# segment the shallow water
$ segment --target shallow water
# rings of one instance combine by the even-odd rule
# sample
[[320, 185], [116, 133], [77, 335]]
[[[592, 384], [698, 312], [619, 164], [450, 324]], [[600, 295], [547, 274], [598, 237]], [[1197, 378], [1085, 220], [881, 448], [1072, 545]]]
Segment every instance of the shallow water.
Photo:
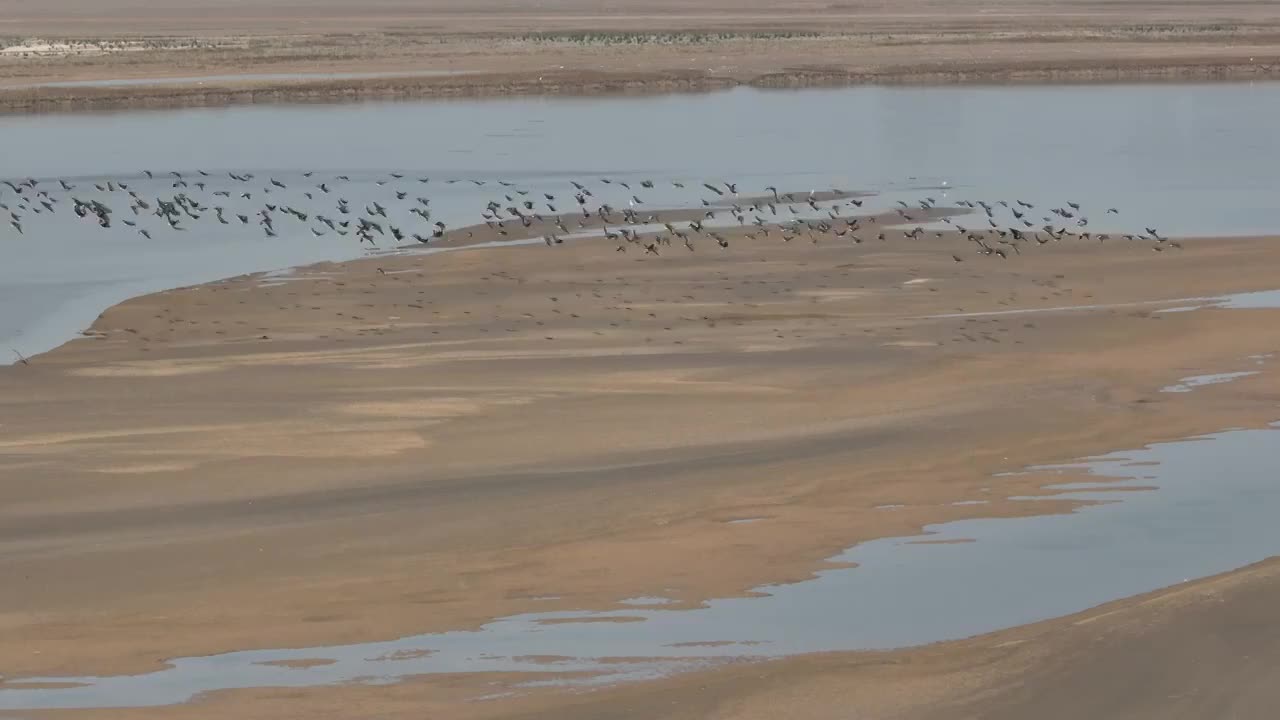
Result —
[[1165, 311], [1188, 311], [1205, 308], [1250, 309], [1273, 309], [1280, 308], [1280, 290], [1263, 291], [1233, 294], [1212, 298], [1202, 298], [1200, 303], [1173, 309]]
[[1184, 393], [1191, 392], [1196, 388], [1204, 386], [1229, 383], [1239, 379], [1259, 374], [1259, 371], [1237, 371], [1239, 372], [1220, 373], [1192, 376], [1180, 379], [1178, 383], [1162, 387], [1160, 392], [1169, 393]]
[[[883, 192], [868, 208], [932, 195], [941, 201], [1013, 198], [1055, 207], [1074, 200], [1090, 211], [1091, 228], [1138, 232], [1150, 225], [1165, 234], [1251, 234], [1273, 230], [1280, 148], [1271, 122], [1280, 110], [1280, 84], [863, 88], [780, 91], [742, 89], [699, 95], [593, 98], [536, 98], [231, 108], [0, 117], [5, 149], [0, 176], [69, 179], [86, 198], [122, 203], [121, 194], [95, 193], [91, 184], [122, 180], [147, 197], [175, 192], [161, 176], [168, 170], [214, 173], [200, 199], [229, 186], [224, 171], [253, 172], [260, 187], [272, 176], [291, 186], [270, 195], [274, 201], [312, 207], [299, 188], [304, 171], [318, 171], [313, 180], [345, 174], [352, 178], [340, 190], [356, 208], [391, 191], [373, 184], [391, 170], [433, 178], [428, 186], [408, 180], [399, 187], [430, 198], [434, 217], [453, 226], [476, 222], [487, 201], [501, 196], [500, 178], [534, 194], [547, 191], [567, 200], [571, 179], [581, 180], [616, 207], [625, 207], [632, 193], [600, 184], [595, 178], [655, 179], [657, 188], [639, 193], [650, 207], [696, 204], [702, 180], [738, 182], [743, 193], [759, 193], [770, 184], [789, 191], [836, 187]], [[283, 224], [279, 238], [266, 238], [253, 227], [233, 231], [205, 217], [180, 234], [161, 227], [151, 242], [120, 225], [106, 231], [72, 218], [64, 205], [55, 216], [26, 214], [24, 236], [0, 222], [0, 343], [32, 356], [70, 338], [107, 306], [134, 295], [248, 272], [361, 255], [355, 238], [312, 237], [306, 224]], [[227, 209], [251, 214], [267, 197], [259, 186], [250, 201], [226, 200]], [[444, 178], [487, 180], [486, 186], [441, 183]], [[684, 179], [690, 189], [678, 192], [663, 180]], [[0, 186], [0, 203], [13, 198], [12, 190]], [[139, 175], [144, 167], [158, 173], [152, 182]]]
[[[633, 598], [618, 610], [603, 612], [543, 612], [498, 619], [475, 631], [430, 634], [345, 646], [249, 651], [173, 660], [167, 669], [135, 676], [10, 679], [14, 682], [75, 683], [75, 687], [0, 689], [0, 709], [111, 707], [175, 704], [211, 690], [267, 686], [296, 687], [348, 682], [389, 683], [412, 675], [496, 671], [530, 672], [522, 685], [606, 683], [647, 679], [718, 663], [812, 652], [896, 648], [966, 637], [1077, 612], [1110, 601], [1244, 566], [1280, 553], [1280, 476], [1280, 427], [1235, 430], [1091, 458], [1071, 464], [1033, 468], [1029, 472], [1064, 474], [1049, 497], [1091, 502], [1070, 514], [952, 522], [928, 527], [924, 536], [882, 539], [856, 546], [830, 560], [857, 565], [824, 571], [804, 583], [757, 587], [753, 597], [713, 600], [696, 609], [664, 609], [652, 598]], [[303, 668], [280, 663], [331, 660]], [[564, 677], [580, 670], [591, 675]]]
[[1121, 303], [1072, 305], [1040, 308], [1021, 308], [1005, 310], [950, 313], [923, 316], [927, 319], [954, 319], [984, 317], [1087, 312], [1098, 310], [1130, 308], [1152, 308], [1155, 313], [1179, 313], [1214, 308], [1243, 310], [1280, 308], [1280, 290], [1267, 290], [1208, 297], [1176, 297], [1167, 299]]

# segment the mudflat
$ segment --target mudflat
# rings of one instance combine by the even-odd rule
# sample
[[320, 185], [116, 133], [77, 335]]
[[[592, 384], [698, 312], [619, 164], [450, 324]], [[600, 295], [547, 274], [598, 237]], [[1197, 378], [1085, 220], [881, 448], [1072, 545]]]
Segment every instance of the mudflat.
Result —
[[[1123, 0], [994, 0], [959, 4], [917, 0], [888, 4], [866, 0], [838, 3], [627, 0], [605, 3], [563, 0], [548, 3], [385, 0], [377, 3], [193, 0], [154, 4], [128, 0], [31, 2], [0, 0], [0, 110], [31, 111], [429, 97], [524, 94], [698, 91], [748, 84], [766, 87], [884, 83], [1241, 79], [1273, 78], [1280, 74], [1280, 18], [1266, 2], [1185, 2], [1161, 4]], [[49, 83], [116, 83], [72, 88]]]
[[[1258, 427], [1275, 420], [1276, 374], [1265, 372], [1190, 393], [1159, 392], [1185, 375], [1233, 371], [1280, 346], [1274, 309], [1158, 312], [1186, 298], [1274, 288], [1275, 238], [1189, 239], [1161, 253], [1138, 241], [1052, 243], [1008, 259], [952, 256], [966, 241], [951, 234], [868, 243], [731, 235], [731, 245], [621, 252], [601, 240], [386, 257], [305, 268], [286, 279], [251, 276], [134, 299], [105, 312], [85, 338], [0, 372], [0, 576], [0, 660], [6, 679], [148, 672], [171, 658], [259, 648], [320, 646], [476, 627], [495, 618], [531, 611], [623, 609], [624, 598], [666, 596], [675, 609], [811, 576], [838, 550], [867, 539], [914, 534], [930, 522], [1070, 510], [1071, 502], [1029, 504], [1000, 498], [1039, 493], [1052, 477], [1003, 473], [1233, 427]], [[1274, 563], [1066, 618], [957, 643], [882, 653], [833, 654], [748, 664], [586, 693], [544, 688], [494, 694], [512, 679], [493, 675], [432, 676], [385, 687], [266, 688], [213, 693], [186, 705], [111, 711], [114, 717], [383, 717], [436, 712], [448, 717], [842, 717], [1207, 717], [1205, 707], [1261, 718], [1274, 701], [1258, 673], [1274, 665], [1277, 650], [1265, 616], [1276, 594]], [[1159, 692], [1137, 692], [1121, 679], [1138, 668]], [[991, 504], [965, 505], [983, 487]]]

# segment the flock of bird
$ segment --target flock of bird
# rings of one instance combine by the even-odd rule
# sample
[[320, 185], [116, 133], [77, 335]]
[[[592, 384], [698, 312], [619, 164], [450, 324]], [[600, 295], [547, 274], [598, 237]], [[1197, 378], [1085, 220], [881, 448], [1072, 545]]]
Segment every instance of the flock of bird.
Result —
[[[213, 174], [201, 170], [190, 176], [174, 171], [164, 180], [172, 192], [144, 194], [131, 186], [136, 183], [119, 180], [91, 181], [86, 189], [62, 179], [46, 188], [36, 179], [2, 182], [17, 198], [11, 206], [0, 193], [0, 208], [10, 214], [10, 227], [19, 234], [25, 234], [24, 214], [53, 214], [66, 206], [80, 218], [110, 230], [118, 221], [149, 240], [155, 228], [144, 225], [143, 217], [157, 217], [169, 231], [182, 232], [189, 230], [192, 224], [203, 219], [225, 226], [254, 226], [267, 237], [278, 237], [277, 220], [288, 219], [307, 225], [312, 235], [319, 237], [331, 231], [341, 236], [354, 235], [359, 241], [376, 245], [375, 232], [381, 237], [389, 231], [397, 241], [407, 238], [399, 228], [386, 223], [387, 208], [379, 202], [354, 210], [346, 199], [336, 196], [332, 218], [320, 211], [295, 207], [296, 203], [273, 202], [272, 194], [288, 190], [289, 186], [272, 177], [257, 185], [256, 175], [229, 173], [216, 190]], [[317, 183], [303, 193], [309, 202], [334, 193], [333, 185], [351, 180], [345, 175], [332, 180]], [[412, 239], [424, 244], [444, 235], [445, 223], [437, 222], [430, 226], [429, 236], [413, 233]], [[429, 199], [418, 196], [413, 212], [425, 223], [430, 223]], [[252, 202], [256, 194], [260, 204], [240, 213], [232, 206], [240, 201]], [[158, 176], [145, 170], [140, 176], [153, 186]], [[121, 198], [130, 213], [116, 213]], [[409, 193], [396, 190], [397, 199], [404, 200]], [[82, 198], [95, 191], [100, 197]], [[388, 180], [378, 180], [378, 187], [388, 184]], [[310, 179], [315, 173], [305, 173], [302, 177]], [[404, 176], [395, 174], [390, 177], [400, 179]]]
[[[360, 201], [351, 199], [352, 176], [306, 173], [282, 179], [248, 173], [194, 171], [158, 174], [147, 171], [127, 179], [4, 181], [0, 188], [0, 210], [7, 212], [12, 233], [26, 237], [34, 219], [71, 212], [81, 221], [104, 230], [122, 227], [150, 240], [159, 232], [183, 233], [201, 223], [276, 237], [285, 232], [348, 237], [371, 248], [426, 245], [446, 237], [447, 224], [434, 216], [429, 190], [442, 185], [471, 184], [475, 193], [493, 192], [472, 222], [464, 222], [458, 233], [470, 238], [484, 232], [495, 240], [540, 240], [553, 247], [573, 236], [601, 236], [616, 243], [617, 250], [657, 255], [676, 244], [691, 252], [700, 244], [727, 250], [734, 227], [749, 239], [774, 238], [786, 243], [802, 237], [814, 243], [827, 239], [852, 243], [945, 236], [935, 223], [949, 224], [980, 256], [1007, 259], [1026, 248], [1067, 240], [1107, 242], [1113, 235], [1093, 231], [1081, 203], [1067, 202], [1059, 207], [1039, 207], [1027, 201], [959, 201], [946, 206], [931, 196], [874, 215], [862, 210], [865, 198], [838, 189], [787, 193], [769, 185], [753, 195], [732, 182], [688, 182], [599, 178], [590, 182], [568, 181], [560, 189], [523, 187], [507, 180], [441, 179], [394, 173], [354, 180], [355, 193], [372, 196]], [[1149, 227], [1143, 233], [1115, 234], [1115, 239], [1150, 242], [1156, 252], [1182, 246]]]

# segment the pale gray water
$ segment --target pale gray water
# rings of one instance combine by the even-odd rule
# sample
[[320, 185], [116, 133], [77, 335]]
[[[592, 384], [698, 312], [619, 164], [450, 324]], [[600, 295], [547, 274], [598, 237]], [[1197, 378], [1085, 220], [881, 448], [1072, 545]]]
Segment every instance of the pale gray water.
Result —
[[1208, 385], [1225, 384], [1243, 378], [1258, 375], [1260, 371], [1240, 371], [1236, 372], [1208, 374], [1187, 377], [1180, 379], [1178, 383], [1163, 387], [1159, 392], [1170, 393], [1184, 393], [1191, 392], [1196, 388]]
[[[529, 673], [521, 684], [592, 684], [646, 679], [716, 663], [825, 651], [894, 648], [960, 638], [1074, 613], [1100, 604], [1250, 564], [1280, 553], [1280, 428], [1230, 431], [1031, 470], [1065, 474], [1055, 497], [1097, 502], [1070, 514], [954, 522], [927, 527], [925, 537], [879, 539], [853, 547], [831, 560], [858, 566], [824, 571], [810, 581], [756, 588], [757, 597], [712, 600], [693, 610], [637, 606], [638, 597], [609, 612], [543, 612], [498, 619], [475, 631], [449, 632], [343, 646], [247, 651], [172, 660], [164, 670], [134, 676], [15, 678], [0, 686], [0, 709], [146, 706], [181, 703], [205, 691], [251, 687], [297, 687], [348, 682], [385, 683], [420, 674], [517, 671]], [[291, 669], [278, 662], [320, 659], [331, 664]], [[78, 683], [70, 688], [21, 688], [21, 682]], [[561, 673], [586, 670], [598, 674], [567, 681]], [[547, 623], [558, 620], [602, 620], [612, 617], [639, 621]]]
[[1261, 291], [1231, 294], [1217, 297], [1183, 298], [1171, 302], [1186, 303], [1173, 307], [1162, 308], [1156, 312], [1189, 312], [1209, 308], [1220, 308], [1245, 310], [1254, 309], [1273, 309], [1280, 308], [1280, 290]]
[[[66, 178], [78, 185], [122, 180], [145, 195], [174, 192], [158, 177], [163, 170], [255, 172], [255, 202], [226, 201], [240, 212], [250, 212], [269, 176], [291, 185], [271, 202], [301, 203], [301, 172], [352, 176], [342, 190], [356, 208], [387, 193], [372, 182], [392, 170], [433, 178], [425, 187], [436, 216], [452, 225], [476, 220], [499, 177], [531, 190], [566, 194], [570, 178], [582, 180], [615, 204], [625, 206], [626, 195], [593, 179], [600, 177], [737, 181], [745, 194], [773, 184], [786, 189], [841, 187], [882, 191], [881, 203], [929, 194], [953, 200], [1012, 198], [1059, 205], [1070, 199], [1091, 208], [1120, 207], [1120, 217], [1090, 216], [1124, 231], [1156, 226], [1165, 234], [1259, 233], [1274, 230], [1275, 168], [1280, 157], [1271, 123], [1280, 108], [1280, 84], [757, 91], [651, 98], [550, 99], [285, 107], [0, 118], [5, 145], [0, 177]], [[174, 660], [166, 670], [135, 676], [26, 680], [81, 683], [81, 687], [38, 689], [0, 683], [0, 709], [163, 705], [216, 689], [392, 681], [415, 674], [518, 670], [555, 683], [563, 671], [594, 670], [600, 682], [648, 678], [709, 663], [818, 651], [899, 647], [957, 638], [1071, 613], [1100, 603], [1238, 567], [1280, 552], [1279, 432], [1270, 429], [1236, 431], [1105, 456], [1086, 463], [1088, 473], [1128, 478], [1129, 490], [1090, 493], [1090, 483], [1061, 486], [1066, 497], [1117, 501], [1067, 515], [952, 523], [930, 527], [928, 540], [973, 540], [954, 544], [919, 544], [920, 538], [885, 539], [857, 546], [832, 559], [859, 567], [827, 571], [807, 583], [759, 588], [764, 597], [713, 600], [695, 610], [664, 609], [655, 598], [631, 598], [609, 613], [539, 613], [499, 619], [476, 631], [426, 635], [348, 646], [241, 652]], [[121, 226], [106, 232], [72, 219], [64, 209], [53, 219], [27, 215], [27, 235], [17, 236], [0, 222], [0, 341], [31, 354], [62, 342], [106, 306], [132, 295], [241, 273], [358, 255], [354, 238], [312, 237], [303, 225], [282, 225], [281, 238], [227, 230], [204, 219], [185, 234], [159, 233], [149, 242]], [[1280, 308], [1280, 291], [1178, 301], [1189, 307]], [[689, 203], [690, 197], [661, 184], [643, 197], [657, 206]], [[548, 619], [642, 618], [641, 622], [545, 624]], [[318, 658], [336, 662], [304, 669], [261, 663]], [[487, 186], [442, 183], [448, 177], [486, 179]], [[530, 659], [533, 655], [566, 657], [557, 663]], [[157, 171], [156, 181], [140, 177], [142, 167]], [[112, 195], [80, 190], [87, 199]]]
[[1083, 312], [1104, 309], [1147, 307], [1157, 308], [1152, 312], [1165, 313], [1190, 312], [1210, 308], [1249, 310], [1280, 308], [1280, 290], [1253, 291], [1212, 297], [1175, 297], [1166, 299], [1123, 303], [1072, 305], [1041, 308], [1022, 308], [1009, 310], [950, 313], [925, 316], [926, 319], [946, 319]]
[[1280, 290], [1254, 292], [1234, 294], [1210, 299], [1203, 307], [1211, 307], [1235, 309], [1271, 309], [1280, 308]]
[[[315, 169], [317, 178], [348, 173], [353, 181], [341, 190], [357, 208], [389, 191], [371, 184], [391, 169], [428, 177], [434, 217], [453, 225], [474, 222], [502, 178], [533, 192], [550, 191], [567, 200], [570, 179], [655, 178], [659, 187], [643, 195], [650, 207], [696, 203], [697, 193], [676, 193], [663, 179], [736, 181], [745, 194], [772, 184], [791, 191], [835, 187], [881, 191], [880, 206], [932, 194], [942, 200], [1019, 198], [1056, 207], [1071, 199], [1089, 208], [1094, 228], [1136, 231], [1151, 225], [1166, 234], [1260, 233], [1273, 230], [1280, 143], [1274, 143], [1273, 121], [1280, 109], [1280, 84], [866, 88], [790, 91], [743, 89], [700, 95], [598, 98], [543, 98], [263, 107], [0, 117], [1, 177], [69, 178], [78, 185], [116, 179], [145, 194], [173, 193], [164, 182], [143, 182], [140, 169], [256, 173], [258, 186], [273, 175], [291, 186], [273, 197], [300, 204], [300, 172]], [[134, 295], [244, 273], [361, 254], [353, 238], [313, 238], [303, 224], [286, 224], [279, 238], [226, 230], [207, 216], [182, 235], [161, 231], [149, 242], [122, 225], [107, 231], [70, 220], [65, 205], [56, 218], [26, 214], [26, 235], [20, 236], [0, 221], [0, 343], [29, 355], [54, 347], [88, 325], [101, 309]], [[590, 183], [601, 198], [622, 207], [631, 193]], [[440, 184], [445, 177], [488, 179], [486, 186]], [[246, 213], [261, 205], [261, 191], [251, 201], [225, 203]], [[79, 191], [89, 199], [121, 196]], [[1119, 217], [1101, 214], [1112, 205], [1121, 209]], [[0, 203], [13, 194], [0, 188]]]

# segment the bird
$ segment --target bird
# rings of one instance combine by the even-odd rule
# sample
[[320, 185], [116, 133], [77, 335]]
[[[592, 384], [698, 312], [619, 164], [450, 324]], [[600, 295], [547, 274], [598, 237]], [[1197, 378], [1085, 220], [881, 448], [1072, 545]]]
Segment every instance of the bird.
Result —
[[[779, 235], [786, 244], [803, 235], [817, 245], [825, 238], [842, 238], [850, 251], [872, 236], [885, 243], [889, 234], [919, 242], [923, 252], [955, 235], [943, 230], [953, 228], [961, 239], [975, 244], [978, 256], [1011, 260], [1047, 243], [1080, 240], [1104, 242], [1111, 236], [1083, 230], [1091, 225], [1079, 202], [1067, 201], [1056, 207], [1044, 202], [1044, 226], [1032, 221], [1033, 204], [1021, 199], [946, 200], [931, 196], [896, 201], [893, 212], [858, 212], [865, 200], [843, 189], [784, 192], [777, 183], [765, 185], [762, 197], [739, 196], [742, 185], [731, 178], [687, 182], [690, 198], [672, 201], [668, 209], [649, 210], [668, 199], [641, 198], [632, 185], [649, 191], [660, 185], [686, 190], [686, 180], [651, 178], [632, 181], [600, 177], [601, 189], [571, 178], [523, 188], [506, 179], [444, 179], [445, 184], [463, 183], [484, 208], [471, 221], [461, 220], [459, 236], [474, 237], [468, 226], [484, 222], [497, 237], [559, 245], [573, 225], [616, 242], [621, 253], [634, 244], [645, 255], [656, 255], [679, 239], [689, 252], [696, 250], [691, 234], [706, 235], [722, 249], [729, 250], [735, 235], [757, 241]], [[296, 222], [316, 237], [350, 237], [375, 247], [378, 234], [426, 245], [445, 236], [447, 226], [433, 215], [432, 197], [413, 196], [397, 183], [416, 176], [396, 171], [354, 182], [351, 198], [359, 197], [357, 188], [392, 186], [376, 200], [366, 197], [354, 209], [347, 198], [335, 196], [334, 185], [352, 182], [345, 174], [291, 190], [277, 177], [255, 186], [253, 172], [227, 172], [224, 178], [196, 168], [188, 177], [179, 171], [158, 171], [164, 182], [134, 187], [113, 177], [78, 182], [99, 195], [77, 196], [74, 178], [52, 178], [43, 188], [35, 179], [0, 181], [0, 209], [9, 213], [8, 226], [17, 234], [37, 238], [46, 217], [69, 213], [86, 221], [85, 226], [110, 231], [119, 222], [148, 239], [162, 239], [162, 233], [221, 227], [223, 233], [243, 232], [253, 216], [266, 237], [289, 237]], [[1123, 238], [1153, 240], [1156, 252], [1182, 247], [1148, 226], [1143, 234], [1115, 234]], [[126, 219], [120, 219], [108, 204], [115, 193], [127, 193]], [[980, 217], [980, 229], [970, 230], [957, 219], [956, 208]], [[565, 215], [558, 210], [564, 191], [572, 194], [576, 207]], [[866, 230], [869, 225], [916, 225], [888, 232]], [[649, 226], [662, 226], [666, 232], [640, 239]], [[965, 263], [965, 255], [942, 251], [942, 257]], [[663, 214], [691, 211], [682, 221]], [[318, 172], [301, 171], [292, 176], [312, 179]], [[162, 220], [164, 225], [149, 225], [148, 214]], [[425, 192], [429, 177], [416, 177]], [[616, 209], [609, 202], [623, 199], [627, 202]], [[1120, 215], [1119, 208], [1110, 207], [1106, 215]], [[158, 176], [149, 170], [142, 173], [152, 181]], [[452, 215], [461, 205], [456, 203], [447, 209]], [[924, 222], [945, 224], [925, 229]]]

